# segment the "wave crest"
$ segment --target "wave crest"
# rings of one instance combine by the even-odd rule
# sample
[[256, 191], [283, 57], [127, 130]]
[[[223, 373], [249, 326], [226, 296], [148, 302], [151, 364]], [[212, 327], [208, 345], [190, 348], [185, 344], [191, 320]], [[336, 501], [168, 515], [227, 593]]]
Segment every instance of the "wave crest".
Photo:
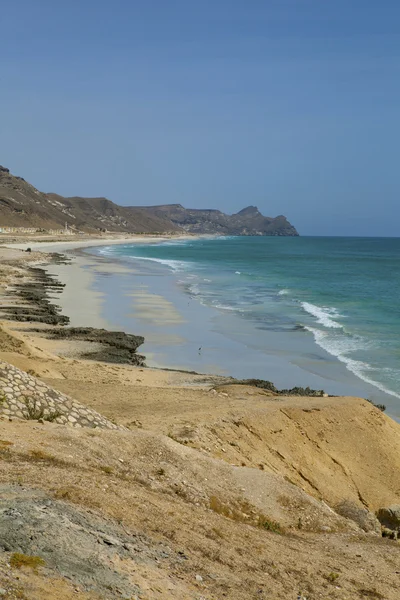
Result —
[[335, 307], [320, 307], [307, 302], [302, 302], [301, 305], [304, 310], [316, 318], [318, 323], [322, 325], [327, 328], [344, 328], [341, 324], [336, 322], [334, 319], [342, 316]]

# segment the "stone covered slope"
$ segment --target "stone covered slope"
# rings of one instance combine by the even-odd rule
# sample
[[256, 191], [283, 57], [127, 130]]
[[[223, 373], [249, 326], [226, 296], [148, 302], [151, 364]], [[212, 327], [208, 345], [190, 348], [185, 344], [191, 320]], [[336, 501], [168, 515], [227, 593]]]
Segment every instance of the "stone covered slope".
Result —
[[98, 413], [84, 406], [65, 395], [55, 390], [35, 377], [7, 363], [0, 361], [0, 416], [11, 417], [28, 420], [43, 420], [76, 427], [97, 427], [109, 429], [119, 429], [116, 425]]

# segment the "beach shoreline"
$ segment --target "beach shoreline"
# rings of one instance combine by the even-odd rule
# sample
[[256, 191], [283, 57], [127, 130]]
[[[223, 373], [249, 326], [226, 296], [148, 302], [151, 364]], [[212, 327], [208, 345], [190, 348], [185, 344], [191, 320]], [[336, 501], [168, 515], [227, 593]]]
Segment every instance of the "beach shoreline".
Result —
[[[216, 310], [189, 299], [176, 285], [176, 277], [164, 267], [150, 261], [126, 261], [88, 251], [93, 248], [117, 244], [158, 243], [175, 238], [185, 240], [195, 236], [135, 236], [128, 238], [95, 239], [80, 241], [31, 244], [32, 251], [62, 252], [73, 259], [67, 264], [50, 262], [43, 256], [42, 267], [65, 286], [63, 292], [53, 297], [54, 302], [61, 306], [62, 314], [68, 316], [72, 327], [91, 327], [145, 336], [145, 344], [138, 350], [146, 356], [146, 364], [152, 368], [202, 373], [208, 376], [236, 377], [240, 379], [255, 378], [271, 380], [278, 388], [309, 387], [339, 396], [374, 397], [374, 388], [363, 385], [339, 361], [328, 355], [330, 374], [326, 376], [321, 369], [322, 362], [311, 360], [298, 366], [295, 345], [289, 355], [281, 347], [281, 337], [277, 334], [270, 334], [270, 349], [262, 354], [256, 347], [244, 346], [228, 333], [242, 324], [232, 315], [220, 315]], [[300, 342], [293, 336], [293, 343], [309, 344], [309, 356], [313, 353], [314, 341], [303, 336]], [[390, 415], [399, 420], [399, 413], [386, 397]], [[25, 244], [9, 244], [13, 249], [26, 249]], [[67, 355], [73, 355], [73, 342], [69, 341]], [[381, 394], [377, 394], [377, 402], [381, 402]], [[225, 328], [220, 327], [225, 319]]]

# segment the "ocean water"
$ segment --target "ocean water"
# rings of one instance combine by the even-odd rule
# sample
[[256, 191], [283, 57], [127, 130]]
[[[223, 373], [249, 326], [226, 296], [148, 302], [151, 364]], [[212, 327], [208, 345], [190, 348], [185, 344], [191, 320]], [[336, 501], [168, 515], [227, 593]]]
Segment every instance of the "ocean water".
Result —
[[316, 353], [322, 369], [325, 356], [331, 357], [330, 365], [337, 362], [361, 382], [375, 389], [377, 400], [382, 395], [400, 399], [400, 239], [380, 238], [343, 238], [301, 237], [296, 238], [262, 237], [221, 237], [195, 240], [173, 240], [156, 244], [122, 245], [99, 248], [95, 251], [104, 257], [158, 266], [173, 277], [179, 289], [188, 298], [215, 310], [221, 317], [221, 324], [227, 336], [237, 341], [243, 340], [245, 333], [251, 332], [255, 348], [271, 354], [271, 341], [290, 344], [293, 352], [301, 353], [302, 344], [313, 342], [320, 351]]

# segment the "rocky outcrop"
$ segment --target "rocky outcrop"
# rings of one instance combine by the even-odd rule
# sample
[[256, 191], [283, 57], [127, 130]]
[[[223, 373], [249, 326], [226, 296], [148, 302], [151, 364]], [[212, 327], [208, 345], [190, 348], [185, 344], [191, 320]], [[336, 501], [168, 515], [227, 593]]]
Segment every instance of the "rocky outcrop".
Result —
[[80, 358], [112, 363], [131, 364], [138, 366], [145, 366], [145, 356], [136, 353], [137, 348], [144, 343], [144, 337], [126, 333], [88, 327], [65, 328], [52, 328], [44, 331], [40, 329], [34, 329], [35, 332], [44, 333], [49, 339], [58, 339], [83, 341], [92, 343], [94, 347], [92, 351], [86, 351]]
[[75, 427], [84, 427], [114, 429], [120, 429], [119, 427], [98, 413], [84, 406], [65, 395], [53, 389], [35, 377], [7, 363], [0, 361], [0, 416], [8, 418], [17, 418], [27, 420], [42, 420]]
[[37, 556], [54, 575], [64, 575], [82, 589], [75, 589], [78, 598], [81, 590], [94, 591], [102, 597], [110, 599], [127, 599], [143, 597], [139, 586], [132, 583], [122, 569], [118, 571], [113, 563], [116, 556], [122, 561], [146, 561], [156, 568], [158, 562], [167, 556], [169, 547], [152, 543], [143, 536], [139, 538], [133, 533], [128, 533], [119, 525], [93, 514], [81, 508], [56, 499], [37, 489], [16, 487], [1, 485], [0, 490], [0, 550], [22, 553], [26, 556]]
[[[54, 302], [52, 296], [57, 293], [61, 293], [65, 284], [59, 283], [55, 277], [46, 272], [46, 270], [38, 267], [30, 267], [26, 270], [29, 277], [14, 282], [7, 290], [5, 295], [10, 298], [10, 303], [1, 305], [0, 312], [9, 320], [24, 322], [38, 322], [50, 325], [64, 325], [69, 323], [69, 319], [67, 316], [60, 314], [61, 310]], [[52, 262], [61, 262], [53, 256]]]

